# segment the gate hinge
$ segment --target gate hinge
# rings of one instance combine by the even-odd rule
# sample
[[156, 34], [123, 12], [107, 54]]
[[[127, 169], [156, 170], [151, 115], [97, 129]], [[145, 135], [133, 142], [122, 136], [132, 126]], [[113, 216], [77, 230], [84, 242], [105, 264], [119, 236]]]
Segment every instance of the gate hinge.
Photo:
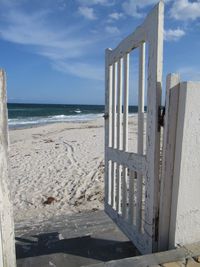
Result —
[[165, 107], [159, 106], [158, 115], [158, 131], [160, 131], [160, 128], [163, 127], [164, 127], [164, 123], [165, 111]]
[[107, 113], [106, 112], [103, 116], [105, 120], [109, 118], [109, 114]]

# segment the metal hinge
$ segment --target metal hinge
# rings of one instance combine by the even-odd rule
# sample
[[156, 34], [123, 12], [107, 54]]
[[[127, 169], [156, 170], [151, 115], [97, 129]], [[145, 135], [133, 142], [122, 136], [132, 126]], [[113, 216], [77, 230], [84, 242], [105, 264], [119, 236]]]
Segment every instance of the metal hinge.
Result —
[[158, 115], [158, 131], [160, 131], [160, 128], [163, 127], [164, 127], [164, 123], [165, 111], [165, 107], [159, 106]]
[[105, 120], [109, 118], [109, 114], [107, 113], [106, 112], [103, 116]]

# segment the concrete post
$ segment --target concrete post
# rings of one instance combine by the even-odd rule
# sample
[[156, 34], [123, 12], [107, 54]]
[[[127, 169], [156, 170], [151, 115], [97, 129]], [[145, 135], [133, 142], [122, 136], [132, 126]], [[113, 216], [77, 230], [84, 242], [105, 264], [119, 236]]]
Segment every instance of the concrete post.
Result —
[[10, 199], [9, 185], [8, 178], [8, 134], [7, 113], [7, 109], [6, 86], [6, 80], [4, 71], [0, 69], [0, 267], [15, 267], [16, 265], [15, 247], [14, 238], [14, 229], [12, 209]]
[[180, 83], [180, 89], [178, 105], [178, 110], [177, 125], [175, 151], [174, 168], [172, 195], [171, 214], [169, 240], [169, 247], [171, 248], [179, 244], [183, 245], [199, 241], [200, 239], [200, 83], [190, 82]]

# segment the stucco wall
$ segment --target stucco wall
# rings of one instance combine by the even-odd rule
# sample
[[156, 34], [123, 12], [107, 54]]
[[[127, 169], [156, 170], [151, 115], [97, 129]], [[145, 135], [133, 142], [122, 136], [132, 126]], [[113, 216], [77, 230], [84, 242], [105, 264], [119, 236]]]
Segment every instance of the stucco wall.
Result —
[[200, 83], [188, 82], [184, 82], [180, 84], [180, 90], [178, 110], [176, 141], [175, 152], [175, 162], [173, 182], [171, 219], [170, 226], [170, 247], [173, 247], [179, 244], [185, 244], [200, 241]]

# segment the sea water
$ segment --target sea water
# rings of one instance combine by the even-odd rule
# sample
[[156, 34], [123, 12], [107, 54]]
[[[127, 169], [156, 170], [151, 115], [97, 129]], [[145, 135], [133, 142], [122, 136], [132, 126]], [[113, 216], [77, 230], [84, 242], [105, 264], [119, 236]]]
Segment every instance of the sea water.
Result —
[[[104, 105], [80, 105], [46, 104], [28, 104], [8, 103], [8, 123], [10, 128], [14, 128], [29, 127], [38, 125], [42, 125], [51, 123], [66, 122], [81, 122], [94, 120], [103, 116], [104, 112]], [[129, 113], [137, 113], [137, 107], [135, 106], [129, 106]]]

